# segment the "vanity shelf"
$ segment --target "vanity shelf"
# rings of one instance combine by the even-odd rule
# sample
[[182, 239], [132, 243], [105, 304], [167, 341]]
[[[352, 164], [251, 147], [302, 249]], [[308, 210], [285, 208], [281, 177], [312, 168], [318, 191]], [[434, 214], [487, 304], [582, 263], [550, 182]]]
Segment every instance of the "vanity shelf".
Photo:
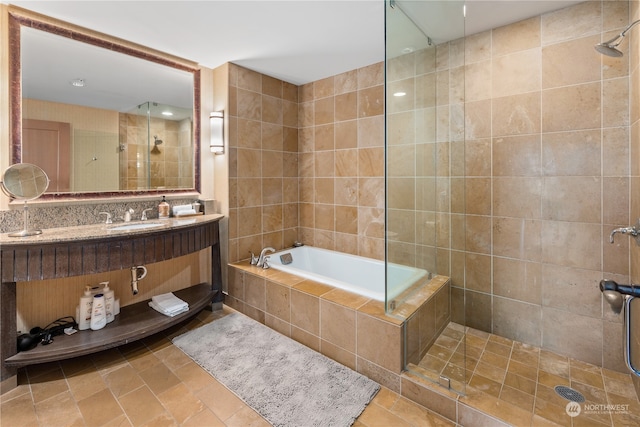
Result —
[[[18, 367], [70, 358], [111, 348], [137, 340], [161, 331], [195, 315], [204, 308], [223, 302], [219, 226], [222, 215], [202, 215], [194, 218], [164, 220], [158, 227], [135, 230], [118, 230], [104, 224], [44, 230], [42, 235], [15, 239], [0, 234], [0, 341], [1, 381], [15, 376]], [[119, 315], [103, 329], [96, 331], [82, 331], [70, 336], [56, 336], [52, 344], [46, 346], [40, 345], [29, 351], [17, 353], [17, 330], [16, 283], [86, 275], [129, 268], [138, 265], [160, 262], [202, 250], [211, 247], [211, 283], [202, 283], [174, 292], [176, 296], [189, 304], [190, 310], [172, 318], [162, 315], [148, 306], [148, 300], [122, 307]]]
[[189, 304], [189, 310], [174, 317], [169, 317], [159, 313], [147, 305], [149, 300], [123, 307], [113, 322], [109, 323], [102, 329], [97, 331], [87, 330], [78, 332], [70, 336], [62, 335], [54, 337], [54, 342], [48, 345], [39, 345], [34, 349], [19, 353], [5, 360], [5, 365], [16, 367], [60, 360], [92, 353], [122, 345], [148, 336], [166, 329], [183, 321], [195, 315], [210, 304], [215, 294], [207, 282], [174, 292], [176, 296]]

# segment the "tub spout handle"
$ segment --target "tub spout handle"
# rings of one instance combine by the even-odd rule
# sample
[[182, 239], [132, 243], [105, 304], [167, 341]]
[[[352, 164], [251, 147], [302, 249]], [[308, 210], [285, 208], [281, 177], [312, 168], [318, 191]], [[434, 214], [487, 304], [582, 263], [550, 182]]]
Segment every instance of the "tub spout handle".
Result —
[[250, 255], [250, 264], [253, 265], [257, 265], [259, 258], [256, 256], [255, 256], [253, 252], [249, 251]]

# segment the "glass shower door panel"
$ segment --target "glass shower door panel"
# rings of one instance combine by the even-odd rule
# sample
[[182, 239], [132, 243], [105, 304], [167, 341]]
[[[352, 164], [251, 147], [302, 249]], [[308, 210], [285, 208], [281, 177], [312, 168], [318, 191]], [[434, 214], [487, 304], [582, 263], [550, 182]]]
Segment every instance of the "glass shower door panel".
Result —
[[[435, 285], [441, 278], [432, 279], [434, 275], [451, 276], [451, 197], [453, 157], [460, 155], [459, 148], [464, 146], [463, 121], [457, 120], [463, 110], [463, 88], [459, 84], [464, 61], [458, 54], [459, 43], [447, 41], [435, 42], [437, 34], [428, 34], [429, 22], [451, 18], [447, 15], [437, 16], [441, 9], [451, 10], [451, 1], [394, 1], [386, 3], [386, 82], [386, 170], [385, 174], [386, 194], [386, 309], [388, 314], [405, 318], [405, 368], [426, 378], [462, 393], [465, 389], [464, 326], [451, 322], [454, 309], [450, 282], [439, 288]], [[406, 279], [394, 265], [408, 266], [421, 273]], [[464, 33], [464, 19], [454, 20], [447, 25], [460, 25], [460, 34]], [[456, 70], [451, 66], [462, 59]], [[458, 3], [459, 11], [462, 16], [462, 3]]]

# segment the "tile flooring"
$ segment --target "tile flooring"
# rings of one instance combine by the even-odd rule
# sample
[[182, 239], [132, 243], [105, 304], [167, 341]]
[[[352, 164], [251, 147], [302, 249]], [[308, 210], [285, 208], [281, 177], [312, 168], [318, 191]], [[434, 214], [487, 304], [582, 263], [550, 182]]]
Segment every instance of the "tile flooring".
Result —
[[[415, 369], [429, 376], [443, 374], [452, 379], [452, 383], [468, 381], [467, 395], [479, 391], [503, 402], [503, 406], [515, 405], [533, 415], [532, 419], [542, 423], [550, 421], [563, 426], [570, 425], [576, 426], [589, 425], [597, 426], [640, 425], [640, 405], [630, 375], [603, 368], [492, 334], [450, 323]], [[569, 401], [559, 396], [554, 390], [555, 385], [568, 386], [580, 392], [585, 398], [581, 414], [573, 418], [567, 416], [566, 407]], [[606, 405], [618, 405], [615, 410], [607, 409]], [[466, 346], [466, 358], [462, 355]]]
[[[0, 425], [9, 427], [28, 426], [54, 427], [59, 426], [189, 426], [204, 427], [227, 426], [269, 426], [269, 423], [201, 368], [171, 343], [171, 338], [225, 315], [229, 310], [226, 306], [223, 311], [214, 312], [204, 311], [188, 323], [125, 346], [65, 361], [32, 366], [19, 370], [18, 387], [1, 396]], [[384, 387], [355, 422], [355, 427], [392, 426], [455, 426], [452, 423]]]

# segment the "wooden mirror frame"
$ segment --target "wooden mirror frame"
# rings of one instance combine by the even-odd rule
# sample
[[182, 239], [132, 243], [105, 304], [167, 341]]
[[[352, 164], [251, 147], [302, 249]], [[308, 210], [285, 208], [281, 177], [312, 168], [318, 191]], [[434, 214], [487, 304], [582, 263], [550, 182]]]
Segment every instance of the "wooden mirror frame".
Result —
[[88, 192], [46, 193], [40, 199], [101, 199], [119, 197], [165, 194], [174, 194], [200, 192], [200, 150], [201, 134], [200, 101], [200, 70], [197, 65], [129, 42], [59, 21], [18, 8], [9, 8], [9, 64], [10, 94], [10, 146], [11, 164], [21, 163], [22, 145], [22, 89], [21, 66], [21, 27], [28, 27], [47, 32], [106, 49], [192, 73], [194, 78], [193, 93], [193, 175], [194, 179], [193, 188], [187, 188], [134, 190], [125, 190], [109, 192]]

